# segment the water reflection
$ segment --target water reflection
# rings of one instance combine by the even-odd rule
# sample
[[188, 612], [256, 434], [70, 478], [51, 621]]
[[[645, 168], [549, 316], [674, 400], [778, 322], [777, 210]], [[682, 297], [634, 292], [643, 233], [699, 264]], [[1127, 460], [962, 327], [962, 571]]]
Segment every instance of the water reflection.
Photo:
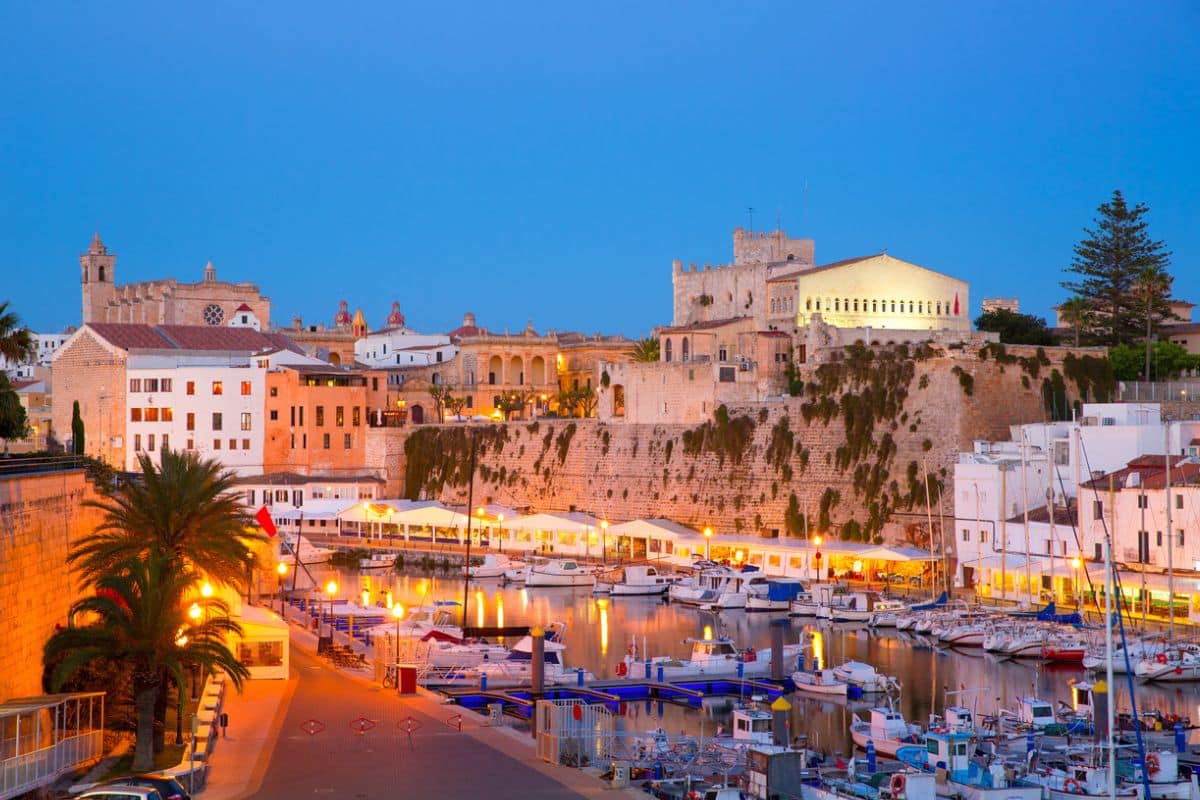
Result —
[[[688, 637], [732, 636], [739, 647], [769, 647], [769, 623], [777, 616], [729, 612], [719, 615], [641, 597], [596, 598], [587, 589], [529, 589], [492, 582], [475, 583], [468, 621], [483, 626], [567, 624], [565, 661], [571, 666], [583, 666], [602, 679], [616, 677], [616, 665], [631, 645], [641, 654], [689, 656]], [[787, 642], [809, 641], [808, 663], [816, 655], [821, 665], [836, 665], [848, 660], [862, 660], [899, 679], [903, 687], [898, 706], [908, 719], [925, 724], [929, 713], [950, 703], [964, 704], [982, 714], [993, 713], [997, 707], [1014, 708], [1021, 696], [1036, 695], [1046, 700], [1071, 702], [1069, 682], [1086, 676], [1082, 668], [998, 659], [976, 648], [959, 650], [934, 647], [922, 639], [894, 630], [870, 631], [849, 625], [822, 625], [793, 618], [787, 633]], [[345, 597], [367, 591], [371, 603], [386, 602], [387, 591], [407, 607], [440, 601], [462, 602], [463, 583], [458, 578], [433, 575], [361, 575], [343, 572], [329, 574], [343, 586]], [[662, 727], [670, 732], [713, 733], [720, 727], [729, 730], [733, 699], [716, 697], [695, 710], [655, 701], [623, 704], [620, 725], [632, 732]], [[791, 716], [792, 734], [807, 734], [815, 747], [847, 750], [851, 745], [848, 729], [853, 712], [868, 709], [871, 702], [848, 704], [793, 695]], [[1189, 715], [1200, 721], [1200, 692], [1193, 686], [1137, 685], [1139, 707]], [[1128, 709], [1129, 684], [1119, 676], [1115, 693], [1118, 709]]]

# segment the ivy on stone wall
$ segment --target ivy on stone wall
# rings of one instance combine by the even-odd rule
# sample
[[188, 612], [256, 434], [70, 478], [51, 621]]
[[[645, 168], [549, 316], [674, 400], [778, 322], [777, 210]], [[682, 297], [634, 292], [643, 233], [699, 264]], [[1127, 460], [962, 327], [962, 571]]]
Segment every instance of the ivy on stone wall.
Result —
[[491, 451], [501, 454], [509, 436], [508, 426], [494, 425], [467, 429], [462, 427], [430, 426], [417, 428], [405, 441], [405, 486], [408, 499], [418, 499], [422, 497], [437, 497], [445, 485], [465, 486], [470, 478], [470, 466], [471, 436], [475, 437], [477, 448], [477, 460]]
[[755, 424], [754, 420], [744, 414], [732, 419], [725, 404], [720, 404], [715, 411], [713, 420], [683, 432], [682, 436], [683, 450], [688, 456], [695, 457], [705, 453], [710, 453], [718, 456], [718, 463], [723, 465], [727, 457], [733, 464], [740, 464], [745, 455], [752, 440]]
[[1063, 370], [1067, 378], [1074, 382], [1081, 398], [1085, 402], [1110, 402], [1114, 395], [1116, 381], [1109, 358], [1086, 355], [1078, 356], [1069, 352], [1063, 360]]

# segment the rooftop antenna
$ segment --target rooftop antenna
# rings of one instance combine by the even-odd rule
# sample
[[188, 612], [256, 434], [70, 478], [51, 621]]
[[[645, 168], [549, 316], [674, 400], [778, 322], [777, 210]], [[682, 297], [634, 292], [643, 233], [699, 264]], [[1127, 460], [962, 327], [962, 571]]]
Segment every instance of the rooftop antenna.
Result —
[[754, 228], [753, 217], [754, 211], [753, 207], [748, 207], [749, 221], [749, 231], [753, 234], [755, 229]]
[[780, 205], [777, 209], [777, 226], [776, 230], [782, 230], [782, 209]]

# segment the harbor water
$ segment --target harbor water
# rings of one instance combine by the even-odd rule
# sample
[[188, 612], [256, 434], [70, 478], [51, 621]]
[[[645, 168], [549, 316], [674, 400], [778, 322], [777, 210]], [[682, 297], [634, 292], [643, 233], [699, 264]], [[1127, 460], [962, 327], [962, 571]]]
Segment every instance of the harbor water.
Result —
[[[594, 596], [589, 588], [530, 588], [488, 580], [470, 583], [464, 623], [473, 626], [534, 626], [566, 622], [564, 662], [570, 667], [583, 667], [600, 680], [617, 678], [617, 666], [632, 646], [641, 655], [689, 657], [688, 637], [730, 636], [738, 648], [770, 647], [770, 624], [784, 615], [728, 611], [715, 613], [651, 598]], [[1035, 696], [1053, 703], [1071, 701], [1070, 683], [1089, 676], [1082, 667], [998, 658], [977, 648], [937, 648], [924, 638], [891, 629], [870, 630], [856, 623], [835, 624], [791, 617], [785, 642], [810, 642], [806, 660], [811, 669], [814, 656], [826, 667], [853, 660], [871, 663], [882, 673], [896, 677], [902, 685], [897, 707], [908, 720], [926, 724], [929, 713], [950, 704], [965, 705], [981, 716], [1017, 706], [1021, 697]], [[390, 591], [394, 600], [410, 607], [449, 601], [458, 603], [453, 612], [462, 621], [463, 583], [460, 576], [438, 571], [422, 574], [329, 569], [347, 599], [368, 590], [373, 603]], [[712, 735], [720, 729], [728, 732], [736, 696], [707, 699], [699, 710], [657, 701], [629, 702], [620, 709], [626, 730]], [[791, 704], [791, 736], [807, 735], [811, 746], [824, 750], [849, 752], [852, 746], [848, 728], [855, 712], [863, 713], [882, 696], [866, 696], [862, 701], [832, 701], [793, 694], [787, 698]], [[1155, 710], [1200, 718], [1200, 684], [1136, 684], [1139, 711]], [[1114, 695], [1118, 711], [1129, 710], [1129, 691], [1125, 675], [1116, 675]], [[797, 667], [794, 659], [786, 667], [789, 672]]]

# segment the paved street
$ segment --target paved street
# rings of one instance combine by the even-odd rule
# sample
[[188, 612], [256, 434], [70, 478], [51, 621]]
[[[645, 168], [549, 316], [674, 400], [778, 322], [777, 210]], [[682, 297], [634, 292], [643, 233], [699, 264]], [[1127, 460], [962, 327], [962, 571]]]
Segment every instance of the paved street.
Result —
[[[288, 800], [309, 796], [363, 800], [375, 798], [578, 798], [583, 796], [540, 771], [531, 748], [520, 742], [505, 742], [497, 731], [484, 733], [522, 758], [516, 759], [465, 732], [456, 731], [445, 722], [456, 710], [447, 706], [440, 718], [419, 712], [418, 707], [434, 712], [427, 700], [409, 701], [338, 672], [310, 652], [294, 646], [291, 661], [300, 678], [260, 788], [253, 796], [265, 800]], [[600, 791], [599, 783], [566, 769], [557, 770], [565, 781], [589, 780]], [[323, 731], [310, 735], [302, 725], [312, 719], [326, 726]], [[400, 726], [410, 716], [415, 722], [411, 741]], [[371, 729], [359, 734], [351, 726], [355, 719], [370, 720], [360, 725]]]

